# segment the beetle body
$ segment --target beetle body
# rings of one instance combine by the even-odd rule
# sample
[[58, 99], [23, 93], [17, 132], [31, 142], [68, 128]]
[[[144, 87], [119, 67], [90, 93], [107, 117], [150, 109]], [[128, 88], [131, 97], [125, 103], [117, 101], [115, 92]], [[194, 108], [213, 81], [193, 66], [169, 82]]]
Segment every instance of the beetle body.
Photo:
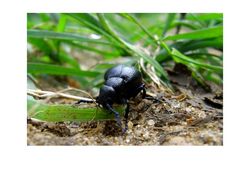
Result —
[[[146, 94], [144, 82], [143, 84], [142, 80], [142, 76], [140, 72], [138, 71], [133, 67], [126, 66], [122, 65], [118, 65], [110, 69], [106, 72], [104, 76], [105, 82], [103, 86], [102, 86], [100, 90], [99, 95], [96, 99], [96, 102], [104, 107], [114, 113], [116, 120], [120, 127], [122, 127], [120, 118], [119, 113], [115, 111], [112, 107], [113, 103], [120, 104], [127, 104], [127, 107], [125, 111], [125, 118], [127, 119], [129, 110], [129, 106], [128, 101], [130, 98], [134, 97], [143, 90], [143, 98], [144, 98]], [[123, 128], [124, 133], [127, 129], [127, 121], [124, 130]]]
[[97, 98], [97, 103], [101, 104], [105, 108], [107, 104], [112, 105], [113, 103], [120, 104], [126, 104], [128, 99], [129, 100], [131, 97], [135, 97], [141, 90], [144, 90], [144, 85], [142, 81], [142, 74], [133, 67], [130, 67], [122, 65], [118, 65], [110, 69], [106, 72], [104, 76], [105, 82], [103, 86], [100, 90], [99, 95]]
[[[133, 67], [131, 67], [123, 65], [118, 65], [106, 71], [104, 75], [104, 80], [105, 80], [104, 84], [100, 89], [99, 95], [96, 99], [96, 102], [101, 105], [106, 109], [114, 113], [115, 117], [116, 120], [118, 124], [122, 129], [124, 133], [127, 129], [127, 121], [129, 110], [129, 105], [128, 100], [133, 97], [137, 96], [142, 90], [143, 92], [142, 97], [145, 98], [146, 94], [145, 86], [143, 82], [142, 81], [142, 76], [140, 72]], [[120, 116], [118, 112], [114, 110], [112, 106], [114, 104], [126, 104], [127, 106], [125, 110], [125, 115], [126, 121], [125, 128], [122, 128], [122, 124], [120, 118]], [[81, 100], [76, 103], [78, 103], [85, 102], [90, 103], [94, 101], [89, 101]]]

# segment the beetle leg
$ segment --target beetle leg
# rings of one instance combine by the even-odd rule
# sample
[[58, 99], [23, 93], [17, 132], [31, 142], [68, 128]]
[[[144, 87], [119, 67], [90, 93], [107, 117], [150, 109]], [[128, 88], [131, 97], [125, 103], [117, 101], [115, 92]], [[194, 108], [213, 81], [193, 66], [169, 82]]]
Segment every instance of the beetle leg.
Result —
[[146, 94], [145, 84], [141, 84], [141, 85], [132, 91], [130, 91], [131, 93], [130, 92], [130, 97], [134, 97], [139, 93], [142, 91], [143, 91], [142, 96], [142, 98], [145, 98]]
[[142, 95], [143, 100], [146, 96], [146, 92], [145, 85], [143, 85], [142, 88], [143, 93], [142, 94]]
[[80, 100], [74, 104], [87, 103], [93, 103], [95, 101], [91, 100]]
[[127, 106], [125, 110], [125, 116], [124, 114], [125, 120], [125, 128], [123, 129], [123, 133], [125, 133], [128, 129], [128, 120], [129, 108], [130, 106], [128, 102], [127, 101]]
[[124, 116], [127, 120], [129, 112], [129, 108], [130, 106], [128, 102], [127, 103], [126, 102], [127, 106], [125, 110], [125, 114]]
[[150, 96], [146, 96], [145, 99], [147, 99], [153, 101], [153, 103], [160, 103], [162, 101], [154, 97]]
[[119, 113], [113, 109], [111, 105], [107, 104], [106, 103], [106, 108], [112, 112], [113, 114], [114, 112], [115, 118], [116, 120], [118, 125], [122, 128], [122, 123], [121, 122]]

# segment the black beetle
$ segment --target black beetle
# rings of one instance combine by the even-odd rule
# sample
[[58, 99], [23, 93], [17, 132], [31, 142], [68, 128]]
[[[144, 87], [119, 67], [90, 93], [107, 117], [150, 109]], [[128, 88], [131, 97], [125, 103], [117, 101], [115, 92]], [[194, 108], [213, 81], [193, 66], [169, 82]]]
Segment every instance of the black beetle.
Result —
[[[128, 100], [133, 97], [137, 96], [142, 90], [143, 92], [142, 97], [145, 98], [146, 94], [145, 86], [143, 82], [142, 81], [142, 76], [140, 72], [133, 67], [131, 67], [123, 65], [118, 65], [114, 67], [107, 70], [104, 76], [105, 83], [104, 84], [100, 89], [99, 95], [96, 99], [96, 102], [101, 105], [106, 109], [114, 113], [116, 121], [117, 121], [118, 125], [122, 128], [122, 124], [121, 122], [119, 113], [113, 109], [112, 105], [115, 103], [118, 104], [126, 104], [127, 106], [125, 112], [126, 123], [125, 128], [121, 130], [124, 132], [127, 130], [127, 121], [129, 110], [129, 105]], [[91, 101], [84, 101], [82, 100], [77, 103], [84, 102], [93, 102]]]

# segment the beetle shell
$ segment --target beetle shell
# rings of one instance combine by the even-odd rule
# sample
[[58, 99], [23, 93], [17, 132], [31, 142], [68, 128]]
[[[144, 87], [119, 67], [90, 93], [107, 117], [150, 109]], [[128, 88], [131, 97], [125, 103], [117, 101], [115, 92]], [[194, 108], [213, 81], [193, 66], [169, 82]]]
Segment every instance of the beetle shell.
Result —
[[104, 76], [105, 82], [103, 86], [100, 90], [99, 97], [98, 95], [97, 102], [100, 104], [104, 106], [108, 104], [112, 105], [113, 103], [122, 104], [126, 103], [126, 101], [132, 97], [134, 97], [143, 89], [141, 88], [145, 85], [142, 83], [142, 74], [133, 67], [130, 67], [122, 65], [118, 65], [110, 69], [106, 72]]
[[105, 81], [108, 79], [112, 78], [113, 77], [117, 77], [121, 78], [126, 82], [131, 82], [135, 80], [136, 79], [140, 80], [141, 81], [142, 81], [142, 77], [140, 72], [135, 69], [134, 67], [130, 67], [122, 65], [117, 65], [119, 66], [116, 66], [110, 69], [105, 73], [104, 77]]

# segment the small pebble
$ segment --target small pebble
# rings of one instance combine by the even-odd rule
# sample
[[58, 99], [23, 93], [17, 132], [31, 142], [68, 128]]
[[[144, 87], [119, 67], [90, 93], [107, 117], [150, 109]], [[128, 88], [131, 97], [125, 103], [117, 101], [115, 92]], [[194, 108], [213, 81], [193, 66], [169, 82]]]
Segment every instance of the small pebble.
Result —
[[130, 141], [130, 139], [126, 139], [126, 143], [129, 143]]
[[206, 113], [204, 111], [200, 111], [198, 115], [198, 117], [203, 119], [206, 118]]
[[146, 123], [150, 126], [153, 126], [155, 124], [154, 120], [150, 120]]
[[171, 104], [172, 108], [180, 108], [180, 103], [176, 102], [174, 102]]
[[128, 129], [132, 129], [133, 128], [133, 124], [130, 120], [128, 123]]
[[148, 131], [144, 133], [143, 136], [145, 139], [149, 139], [149, 132]]
[[186, 107], [185, 111], [186, 109], [186, 112], [190, 113], [192, 111], [190, 107]]
[[141, 130], [135, 130], [135, 134], [136, 136], [140, 136], [142, 132]]

